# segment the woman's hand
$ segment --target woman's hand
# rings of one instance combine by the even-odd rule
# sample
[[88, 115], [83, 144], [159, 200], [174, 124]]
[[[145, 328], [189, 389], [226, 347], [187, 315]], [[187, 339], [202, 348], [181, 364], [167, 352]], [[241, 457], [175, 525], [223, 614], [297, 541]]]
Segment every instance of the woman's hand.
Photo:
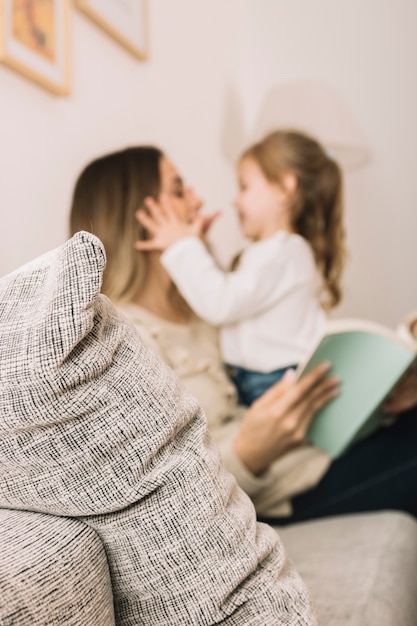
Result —
[[289, 373], [254, 402], [243, 418], [240, 430], [234, 444], [236, 454], [244, 464], [253, 474], [258, 475], [267, 470], [271, 463], [277, 459], [290, 449], [305, 442], [306, 432], [313, 417], [318, 410], [338, 394], [339, 379], [332, 377], [323, 378], [330, 368], [329, 364], [325, 363], [316, 367], [304, 377], [298, 381], [294, 382], [294, 374]]
[[397, 414], [417, 406], [417, 369], [415, 365], [407, 375], [394, 389], [384, 405], [384, 411], [390, 414]]
[[181, 239], [188, 236], [195, 236], [203, 238], [213, 221], [218, 217], [219, 213], [215, 213], [209, 216], [204, 216], [197, 212], [189, 222], [180, 219], [171, 205], [168, 194], [161, 194], [158, 203], [151, 197], [145, 199], [145, 203], [148, 209], [149, 214], [142, 210], [136, 211], [136, 217], [148, 232], [151, 238], [145, 241], [136, 241], [135, 248], [142, 251], [162, 251]]

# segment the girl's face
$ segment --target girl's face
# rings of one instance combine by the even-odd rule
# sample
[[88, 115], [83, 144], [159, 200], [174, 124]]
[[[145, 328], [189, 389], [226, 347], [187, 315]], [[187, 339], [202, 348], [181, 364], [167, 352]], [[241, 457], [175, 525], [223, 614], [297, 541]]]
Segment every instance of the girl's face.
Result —
[[190, 223], [202, 206], [202, 200], [196, 195], [191, 187], [185, 187], [183, 180], [173, 164], [167, 159], [163, 157], [160, 162], [159, 169], [160, 167], [161, 192], [169, 196], [172, 207], [178, 218], [186, 223]]
[[288, 192], [281, 186], [268, 180], [255, 160], [250, 157], [245, 157], [239, 162], [238, 170], [239, 191], [234, 203], [244, 236], [252, 240], [257, 241], [264, 239], [272, 235], [280, 229], [291, 230], [288, 205]]

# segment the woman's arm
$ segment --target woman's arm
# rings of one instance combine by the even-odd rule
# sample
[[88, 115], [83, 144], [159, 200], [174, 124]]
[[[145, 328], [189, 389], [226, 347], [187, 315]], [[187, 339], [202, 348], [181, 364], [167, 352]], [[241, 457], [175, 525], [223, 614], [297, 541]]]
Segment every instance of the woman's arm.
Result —
[[291, 449], [305, 442], [306, 433], [309, 425], [316, 412], [330, 400], [338, 394], [339, 379], [333, 377], [323, 378], [329, 369], [329, 364], [325, 363], [313, 369], [309, 374], [299, 381], [295, 382], [293, 377], [288, 375], [272, 387], [252, 405], [243, 418], [239, 432], [234, 442], [235, 453], [246, 467], [255, 475], [259, 475], [266, 471], [272, 463]]

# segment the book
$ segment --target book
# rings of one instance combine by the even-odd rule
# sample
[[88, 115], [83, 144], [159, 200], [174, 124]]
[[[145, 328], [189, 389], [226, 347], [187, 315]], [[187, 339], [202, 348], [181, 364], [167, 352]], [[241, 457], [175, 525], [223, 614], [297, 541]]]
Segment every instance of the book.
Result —
[[382, 410], [383, 403], [394, 387], [417, 361], [417, 310], [407, 316], [395, 330], [367, 320], [355, 319], [343, 319], [330, 321], [324, 335], [304, 362], [297, 370], [297, 378], [302, 377], [316, 365], [324, 361], [331, 362], [330, 374], [340, 378], [340, 394], [318, 411], [311, 423], [307, 432], [307, 438], [310, 443], [328, 452], [331, 457], [336, 458], [356, 442], [375, 431], [382, 423], [386, 416]]

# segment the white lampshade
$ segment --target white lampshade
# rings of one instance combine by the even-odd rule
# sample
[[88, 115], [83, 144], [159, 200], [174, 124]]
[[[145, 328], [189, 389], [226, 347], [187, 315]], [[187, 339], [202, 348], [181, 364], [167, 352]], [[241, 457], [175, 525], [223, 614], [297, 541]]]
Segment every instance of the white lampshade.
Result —
[[270, 131], [282, 128], [289, 128], [302, 131], [312, 135], [320, 141], [343, 167], [350, 170], [359, 168], [370, 160], [370, 151], [366, 140], [354, 116], [349, 109], [334, 87], [323, 82], [310, 80], [304, 80], [279, 84], [271, 88], [267, 93], [260, 108], [252, 135], [251, 141], [257, 141]]

